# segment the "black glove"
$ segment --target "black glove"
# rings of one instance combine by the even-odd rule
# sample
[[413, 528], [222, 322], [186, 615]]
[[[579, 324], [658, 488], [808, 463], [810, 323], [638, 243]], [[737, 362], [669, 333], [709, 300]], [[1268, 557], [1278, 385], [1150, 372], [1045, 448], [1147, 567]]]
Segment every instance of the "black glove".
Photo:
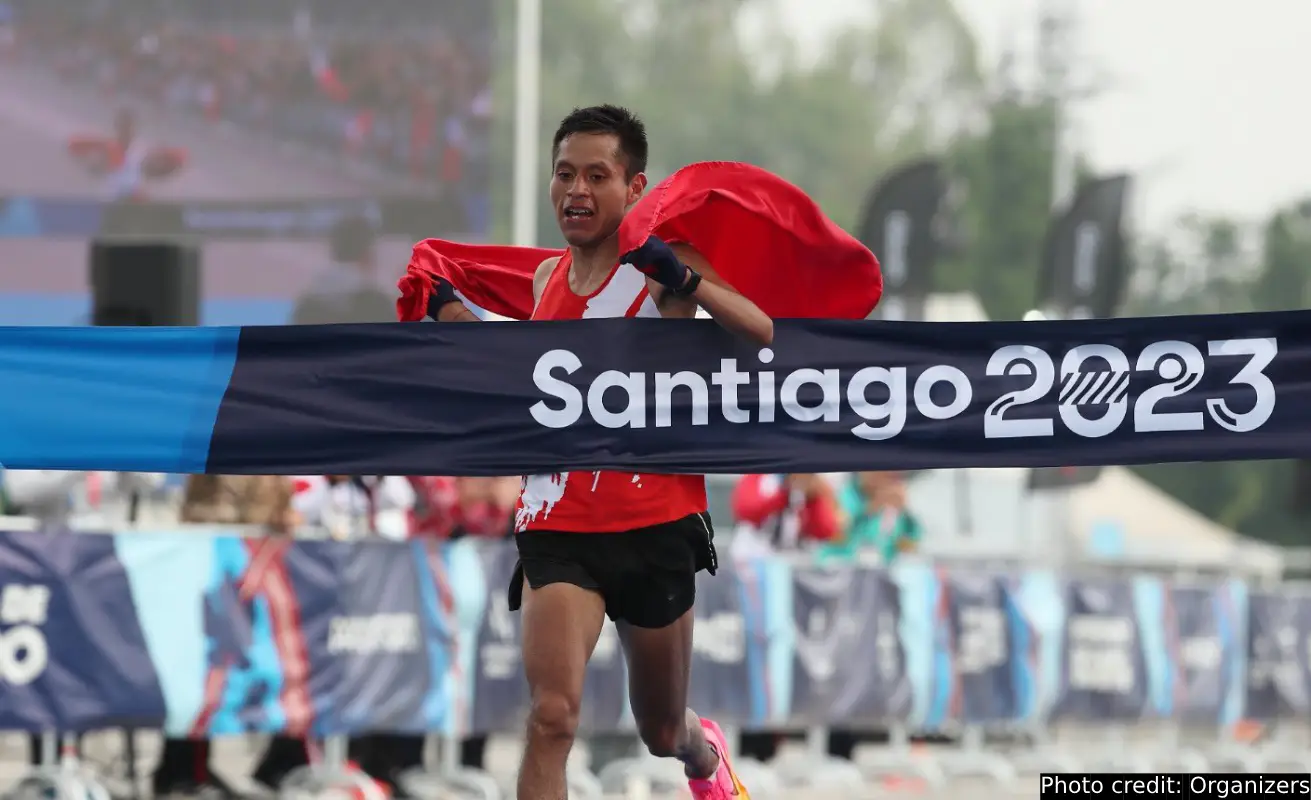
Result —
[[433, 290], [430, 295], [426, 311], [427, 316], [437, 322], [439, 312], [442, 307], [452, 302], [460, 302], [460, 298], [456, 295], [454, 286], [448, 281], [440, 277], [432, 279]]
[[700, 280], [699, 275], [681, 262], [670, 246], [661, 239], [652, 235], [639, 247], [621, 256], [620, 262], [631, 264], [640, 271], [663, 286], [679, 294], [690, 294]]

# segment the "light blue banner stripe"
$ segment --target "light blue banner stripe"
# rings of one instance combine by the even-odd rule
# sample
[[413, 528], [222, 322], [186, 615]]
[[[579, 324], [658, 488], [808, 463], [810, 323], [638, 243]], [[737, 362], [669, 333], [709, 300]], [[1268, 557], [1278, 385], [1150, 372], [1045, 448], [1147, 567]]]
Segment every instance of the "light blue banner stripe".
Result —
[[205, 471], [214, 423], [235, 363], [241, 328], [81, 328], [0, 328], [0, 464], [12, 469], [68, 469], [196, 473]]

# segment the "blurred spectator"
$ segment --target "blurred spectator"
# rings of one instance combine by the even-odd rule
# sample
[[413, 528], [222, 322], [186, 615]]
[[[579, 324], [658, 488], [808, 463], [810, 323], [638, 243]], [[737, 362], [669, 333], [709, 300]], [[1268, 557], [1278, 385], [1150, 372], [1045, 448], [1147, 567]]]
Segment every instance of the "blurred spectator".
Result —
[[292, 504], [293, 487], [291, 479], [283, 476], [238, 476], [192, 475], [186, 483], [180, 517], [181, 521], [187, 523], [260, 527], [268, 534], [291, 535], [303, 522]]
[[758, 558], [780, 551], [794, 551], [837, 538], [841, 533], [844, 521], [832, 483], [822, 474], [789, 474], [785, 475], [745, 475], [734, 488], [732, 504], [736, 526], [730, 547], [733, 558], [738, 560]]
[[512, 530], [512, 522], [521, 484], [519, 478], [491, 477], [457, 478], [459, 500], [458, 509], [458, 522], [455, 537], [466, 535], [497, 538], [509, 535]]
[[408, 478], [415, 493], [415, 501], [412, 513], [411, 527], [412, 535], [418, 537], [444, 539], [451, 537], [459, 521], [459, 500], [458, 479], [453, 477], [428, 476], [416, 477]]
[[375, 476], [356, 477], [339, 475], [303, 476], [296, 479], [293, 506], [305, 525], [324, 530], [334, 539], [347, 539], [374, 536], [397, 541], [407, 539], [410, 533], [412, 512], [415, 504], [415, 493], [409, 481], [403, 477]]
[[899, 553], [913, 550], [922, 539], [920, 521], [908, 510], [904, 475], [898, 472], [861, 472], [853, 474], [840, 493], [841, 504], [849, 523], [843, 536], [837, 541], [826, 543], [820, 550], [821, 556], [852, 558], [860, 551], [877, 552], [884, 564], [891, 564]]
[[65, 527], [74, 524], [84, 528], [108, 530], [135, 521], [138, 507], [150, 495], [164, 486], [168, 476], [157, 473], [126, 473], [37, 470], [8, 470], [3, 472], [3, 487], [7, 514], [34, 517], [42, 527]]
[[325, 324], [391, 322], [396, 320], [396, 291], [392, 288], [383, 286], [378, 275], [375, 254], [376, 235], [373, 224], [363, 217], [352, 216], [344, 219], [334, 226], [330, 239], [332, 262], [313, 276], [310, 284], [297, 302], [292, 315], [292, 324]]
[[449, 477], [415, 477], [410, 479], [416, 495], [413, 520], [413, 536], [454, 539], [466, 536], [500, 537], [509, 535], [520, 486], [521, 479], [501, 477], [494, 478], [480, 477], [453, 478]]

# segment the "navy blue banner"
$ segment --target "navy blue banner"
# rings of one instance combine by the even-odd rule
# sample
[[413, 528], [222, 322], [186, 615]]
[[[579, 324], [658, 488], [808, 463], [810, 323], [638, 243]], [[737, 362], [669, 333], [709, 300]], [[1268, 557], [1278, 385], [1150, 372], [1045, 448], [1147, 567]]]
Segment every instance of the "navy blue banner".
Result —
[[901, 613], [899, 589], [885, 571], [866, 568], [803, 568], [794, 571], [793, 610], [795, 625], [795, 661], [791, 710], [794, 719], [814, 723], [837, 720], [868, 723], [884, 723], [908, 718], [913, 706], [912, 689], [907, 670], [907, 661], [899, 631]]
[[1238, 617], [1229, 585], [1184, 585], [1172, 587], [1170, 601], [1174, 624], [1173, 639], [1179, 684], [1175, 693], [1175, 714], [1179, 719], [1192, 723], [1222, 723], [1226, 721], [1226, 711], [1241, 674], [1240, 665], [1242, 650], [1238, 636], [1243, 621]]
[[761, 671], [752, 669], [749, 660], [759, 659], [761, 654], [748, 646], [749, 640], [747, 605], [749, 599], [746, 588], [731, 565], [725, 563], [714, 576], [704, 572], [697, 574], [694, 639], [692, 671], [696, 678], [691, 687], [690, 705], [700, 713], [725, 724], [744, 725], [753, 722], [753, 707], [757, 690], [752, 684], [752, 674]]
[[1012, 615], [1008, 609], [1008, 585], [1003, 575], [952, 569], [943, 576], [946, 618], [950, 636], [950, 654], [955, 682], [953, 717], [967, 723], [982, 724], [1013, 720], [1020, 714], [1013, 660], [1016, 656]]
[[1255, 591], [1250, 593], [1248, 603], [1246, 716], [1253, 720], [1304, 719], [1311, 711], [1311, 671], [1308, 666], [1311, 637], [1311, 597], [1299, 594]]
[[487, 599], [477, 641], [477, 653], [473, 689], [471, 730], [479, 734], [513, 730], [526, 719], [530, 708], [530, 700], [522, 663], [520, 615], [510, 611], [508, 590], [518, 562], [518, 551], [513, 545], [480, 547], [479, 554], [482, 560], [487, 590]]
[[[520, 731], [529, 704], [519, 646], [519, 615], [509, 611], [505, 593], [515, 557], [514, 543], [470, 541], [353, 544], [189, 535], [172, 531], [111, 536], [0, 532], [0, 724], [6, 729], [80, 731], [124, 725], [163, 728], [170, 736], [208, 737], [256, 732], [312, 735], [399, 732], [459, 736]], [[1035, 571], [967, 575], [909, 561], [884, 569], [793, 567], [781, 560], [765, 559], [699, 577], [690, 703], [700, 714], [750, 730], [794, 730], [813, 725], [868, 727], [895, 720], [929, 730], [950, 722], [1167, 720], [1226, 725], [1240, 720], [1304, 719], [1311, 708], [1311, 598], [1290, 585], [1247, 594], [1244, 584], [1166, 587], [1158, 577], [1070, 579]], [[632, 730], [625, 662], [615, 625], [606, 624], [587, 673], [580, 725], [591, 733]], [[1060, 684], [1049, 703], [1047, 685]]]
[[628, 705], [627, 670], [624, 654], [615, 624], [607, 619], [588, 665], [579, 725], [582, 730], [588, 731], [609, 732], [628, 728], [632, 718]]
[[592, 469], [695, 473], [755, 473], [991, 466], [1036, 466], [1295, 457], [1306, 454], [1311, 371], [1311, 312], [1026, 323], [972, 324], [782, 321], [772, 348], [751, 347], [707, 321], [607, 320], [479, 325], [402, 324], [198, 329], [0, 329], [0, 367], [7, 389], [0, 399], [0, 462], [11, 468], [97, 469], [178, 472], [498, 475]]
[[1053, 716], [1085, 720], [1136, 720], [1148, 710], [1149, 679], [1132, 584], [1128, 581], [1112, 579], [1077, 579], [1066, 582], [1064, 637], [1061, 690]]
[[120, 725], [147, 727], [163, 725], [166, 711], [159, 679], [136, 614], [133, 587], [115, 552], [114, 538], [100, 535], [78, 536], [35, 532], [0, 534], [0, 730], [78, 731]]

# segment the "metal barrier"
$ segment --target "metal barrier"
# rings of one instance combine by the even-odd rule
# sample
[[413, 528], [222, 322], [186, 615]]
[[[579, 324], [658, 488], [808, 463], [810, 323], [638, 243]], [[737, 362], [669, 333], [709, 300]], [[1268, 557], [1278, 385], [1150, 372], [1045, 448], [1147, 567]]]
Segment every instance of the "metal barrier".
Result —
[[[717, 590], [703, 596], [697, 613], [709, 615], [701, 629], [716, 637], [717, 648], [698, 643], [697, 691], [702, 692], [696, 705], [720, 709], [710, 713], [754, 730], [799, 729], [807, 719], [806, 746], [786, 749], [769, 765], [745, 759], [738, 762], [759, 797], [790, 796], [793, 791], [839, 791], [851, 797], [873, 785], [915, 785], [930, 793], [962, 785], [985, 785], [1008, 791], [1027, 782], [1038, 772], [1087, 770], [1148, 771], [1169, 769], [1177, 771], [1311, 769], [1311, 750], [1290, 735], [1304, 732], [1304, 723], [1279, 689], [1243, 675], [1237, 688], [1250, 698], [1247, 711], [1279, 727], [1268, 741], [1247, 745], [1231, 736], [1232, 716], [1219, 715], [1199, 725], [1179, 717], [1184, 707], [1152, 705], [1160, 700], [1148, 686], [1129, 714], [1113, 708], [1088, 711], [1079, 685], [1058, 688], [1038, 711], [1003, 710], [995, 720], [972, 718], [961, 703], [967, 700], [959, 686], [942, 696], [948, 678], [958, 684], [980, 655], [958, 641], [943, 650], [928, 640], [954, 629], [951, 607], [971, 586], [953, 584], [952, 571], [945, 566], [911, 560], [891, 573], [869, 569], [867, 561], [839, 569], [855, 570], [863, 584], [834, 583], [845, 591], [865, 592], [863, 600], [847, 598], [830, 609], [860, 624], [871, 645], [894, 630], [901, 658], [897, 681], [878, 689], [860, 689], [859, 701], [879, 700], [884, 692], [910, 690], [909, 705], [891, 705], [858, 712], [847, 718], [835, 717], [822, 687], [793, 687], [792, 696], [773, 699], [790, 707], [780, 715], [760, 714], [743, 707], [733, 713], [734, 697], [724, 697], [725, 686], [739, 693], [756, 680], [746, 667], [726, 667], [737, 659], [768, 658], [769, 643], [751, 640], [754, 635], [781, 636], [746, 620], [743, 644], [754, 656], [729, 647], [738, 635], [718, 614], [758, 615], [756, 611], [730, 604], [747, 602], [737, 586], [767, 593], [787, 587], [796, 594], [788, 617], [775, 619], [790, 627], [787, 636], [806, 635], [814, 614], [829, 615], [821, 603], [807, 616], [796, 610], [805, 592], [826, 591], [797, 581], [815, 566], [801, 558], [757, 572], [749, 565], [725, 565], [725, 574], [710, 579]], [[454, 626], [469, 587], [463, 584], [467, 568], [489, 570], [474, 599], [483, 609], [473, 633], [490, 643], [518, 641], [511, 617], [508, 632], [497, 627], [507, 623], [492, 606], [503, 593], [494, 553], [478, 550], [478, 543], [465, 543], [464, 558], [478, 554], [483, 566], [427, 546], [380, 543], [363, 546], [349, 558], [352, 575], [375, 575], [394, 585], [398, 566], [432, 567], [429, 563], [440, 551], [445, 562], [434, 579], [444, 581], [453, 603], [447, 623]], [[405, 792], [424, 799], [446, 796], [494, 798], [512, 795], [512, 788], [492, 773], [459, 767], [456, 756], [460, 739], [479, 730], [467, 719], [434, 736], [441, 741], [442, 762], [432, 770], [414, 769], [400, 777]], [[657, 795], [684, 782], [679, 765], [643, 755], [603, 764], [571, 763], [570, 780], [575, 797], [596, 797], [616, 793]], [[379, 791], [373, 781], [348, 764], [344, 736], [326, 739], [314, 763], [290, 776], [278, 790], [289, 799], [341, 792], [367, 798]], [[313, 624], [325, 630], [335, 614], [353, 614], [349, 606], [325, 611], [320, 607], [341, 602], [339, 595], [366, 596], [369, 582], [337, 586], [347, 575], [326, 576], [334, 553], [354, 546], [340, 542], [278, 542], [279, 557], [289, 558], [290, 569], [320, 574], [321, 585], [293, 587], [329, 617]], [[1137, 571], [1122, 573], [1104, 568], [1061, 576], [1064, 595], [1044, 595], [1065, 604], [1065, 615], [1092, 613], [1075, 607], [1080, 603], [1111, 602], [1095, 593], [1129, 588], [1150, 590], [1216, 588], [1216, 582], [1184, 577], [1169, 582]], [[48, 736], [43, 763], [19, 784], [15, 796], [107, 795], [103, 782], [79, 763], [68, 746], [58, 759], [53, 736]], [[47, 541], [60, 548], [92, 547], [100, 559], [132, 551], [135, 533], [121, 533], [111, 545], [104, 538], [11, 532], [34, 528], [30, 521], [8, 520], [11, 533], [0, 535], [0, 548], [25, 553]], [[826, 725], [839, 721], [858, 730], [891, 729], [891, 741], [885, 746], [861, 749], [853, 761], [831, 758], [825, 752]], [[186, 552], [236, 546], [250, 551], [257, 562], [261, 545], [231, 537], [235, 530], [208, 528], [210, 535], [193, 535], [204, 528], [190, 528], [170, 543], [167, 549]], [[1264, 602], [1304, 602], [1305, 586], [1294, 583], [1267, 585], [1256, 579], [1243, 591]], [[1139, 618], [1138, 650], [1149, 650], [1155, 616], [1130, 602], [1142, 600], [1136, 592], [1132, 598], [1120, 597], [1120, 612]], [[959, 745], [927, 749], [911, 745], [912, 734], [931, 731], [955, 735]], [[805, 680], [808, 667], [794, 643], [788, 645], [788, 670]], [[1045, 643], [1065, 660], [1080, 660], [1079, 642], [1052, 643], [1049, 635]], [[0, 574], [0, 622], [13, 624], [4, 606], [12, 576]], [[899, 620], [895, 629], [879, 628], [875, 617], [892, 609]], [[163, 559], [149, 569], [178, 571], [188, 562]], [[996, 744], [997, 736], [1022, 736], [1028, 741], [1016, 747]], [[1007, 602], [1022, 600], [1021, 581], [1008, 590]], [[924, 660], [925, 652], [949, 659], [946, 668]], [[1170, 668], [1184, 668], [1187, 653], [1173, 653]], [[479, 637], [471, 663], [476, 672], [483, 656]], [[1246, 639], [1230, 638], [1226, 647], [1249, 647]], [[80, 636], [76, 630], [48, 631], [51, 636]], [[938, 618], [923, 618], [922, 613], [936, 607]], [[879, 599], [878, 591], [893, 591], [897, 597]], [[631, 730], [630, 722], [603, 730]], [[150, 583], [145, 573], [136, 575], [138, 582]], [[319, 658], [344, 658], [326, 651]], [[87, 586], [73, 586], [69, 591], [89, 591]], [[1046, 623], [1031, 618], [1036, 631]], [[1302, 658], [1305, 646], [1290, 655]], [[39, 560], [25, 557], [14, 561], [25, 563]], [[858, 662], [874, 670], [874, 661]], [[1261, 700], [1263, 690], [1276, 693]], [[633, 736], [634, 752], [642, 751]], [[1053, 578], [1040, 570], [1036, 577]], [[817, 603], [818, 594], [804, 602]]]

